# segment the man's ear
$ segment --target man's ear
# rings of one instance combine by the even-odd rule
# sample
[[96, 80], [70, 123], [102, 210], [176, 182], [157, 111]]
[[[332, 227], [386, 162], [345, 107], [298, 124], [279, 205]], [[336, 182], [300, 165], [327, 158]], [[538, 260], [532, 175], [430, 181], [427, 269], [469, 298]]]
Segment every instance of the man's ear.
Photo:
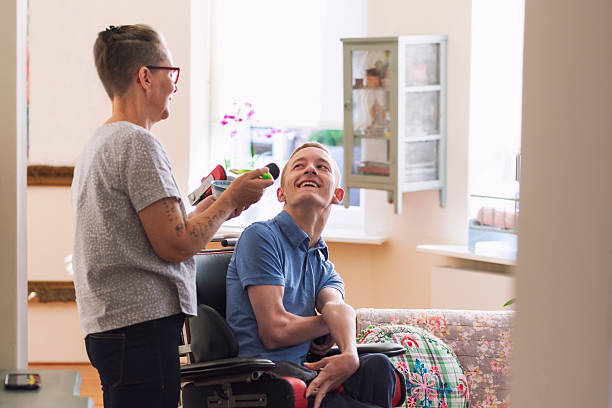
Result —
[[283, 191], [282, 187], [279, 187], [277, 190], [277, 198], [280, 203], [281, 201], [281, 203], [286, 201], [286, 198]]
[[334, 194], [332, 201], [333, 204], [338, 204], [342, 202], [344, 195], [344, 191], [343, 189], [338, 187], [338, 188], [335, 189]]
[[138, 70], [137, 82], [143, 89], [147, 89], [150, 87], [151, 83], [151, 72], [147, 67], [143, 66]]

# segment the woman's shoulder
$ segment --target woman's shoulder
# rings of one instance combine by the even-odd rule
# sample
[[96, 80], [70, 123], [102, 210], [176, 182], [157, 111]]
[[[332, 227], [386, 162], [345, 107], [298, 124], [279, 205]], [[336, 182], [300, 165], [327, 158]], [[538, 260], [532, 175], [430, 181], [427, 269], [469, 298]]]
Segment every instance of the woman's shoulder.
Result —
[[121, 145], [126, 147], [133, 146], [149, 146], [150, 148], [163, 149], [160, 143], [149, 130], [127, 121], [120, 121], [103, 124], [96, 132], [96, 135], [115, 145]]
[[107, 135], [112, 135], [116, 137], [134, 136], [137, 137], [153, 137], [152, 133], [148, 130], [142, 127], [131, 122], [125, 121], [118, 121], [104, 124], [97, 129], [96, 133], [99, 133]]

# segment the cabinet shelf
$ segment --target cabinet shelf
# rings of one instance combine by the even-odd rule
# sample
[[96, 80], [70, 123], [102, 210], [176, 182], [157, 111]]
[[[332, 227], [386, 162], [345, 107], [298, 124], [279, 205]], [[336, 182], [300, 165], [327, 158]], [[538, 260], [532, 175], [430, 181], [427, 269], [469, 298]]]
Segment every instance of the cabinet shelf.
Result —
[[355, 91], [385, 91], [389, 92], [391, 90], [388, 88], [380, 86], [374, 87], [355, 87], [353, 86], [352, 90]]
[[381, 139], [388, 140], [391, 138], [388, 136], [377, 136], [361, 134], [354, 134], [355, 139], [356, 138], [365, 139]]
[[[367, 188], [387, 191], [396, 213], [401, 213], [403, 193], [424, 190], [439, 190], [441, 207], [445, 206], [446, 194], [446, 36], [401, 36], [381, 38], [357, 38], [343, 39], [344, 135], [355, 135], [344, 139], [344, 166], [345, 207], [350, 204], [350, 188]], [[389, 163], [388, 166], [367, 166], [362, 163]]]
[[405, 143], [410, 143], [426, 141], [432, 141], [439, 140], [441, 139], [441, 135], [437, 134], [433, 135], [413, 136], [407, 136], [403, 139]]
[[409, 86], [404, 88], [404, 91], [409, 93], [412, 92], [416, 93], [417, 92], [433, 92], [442, 90], [440, 85], [427, 85], [425, 86]]
[[470, 193], [470, 197], [487, 199], [498, 200], [503, 200], [519, 202], [517, 201], [521, 200], [517, 197], [511, 197], [501, 196], [491, 195], [471, 194]]

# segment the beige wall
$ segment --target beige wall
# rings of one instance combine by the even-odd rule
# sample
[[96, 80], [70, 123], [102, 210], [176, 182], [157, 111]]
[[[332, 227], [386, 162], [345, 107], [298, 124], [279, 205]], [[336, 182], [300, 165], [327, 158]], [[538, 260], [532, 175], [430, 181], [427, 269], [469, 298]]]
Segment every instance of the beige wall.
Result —
[[156, 125], [153, 130], [166, 149], [181, 188], [186, 188], [188, 173], [190, 117], [189, 113], [190, 89], [190, 1], [181, 1], [171, 5], [161, 1], [139, 0], [122, 1], [30, 0], [30, 101], [30, 164], [74, 165], [85, 144], [95, 128], [100, 125], [110, 116], [111, 106], [97, 75], [93, 61], [93, 45], [98, 32], [111, 25], [142, 23], [149, 24], [164, 35], [176, 65], [186, 68], [181, 72], [178, 92], [173, 99], [170, 119]]
[[403, 208], [400, 216], [394, 214], [392, 205], [386, 203], [386, 193], [372, 191], [366, 193], [366, 229], [387, 231], [390, 235], [390, 241], [382, 246], [330, 244], [330, 256], [347, 284], [348, 300], [355, 307], [428, 308], [430, 304], [430, 274], [433, 266], [459, 264], [454, 260], [415, 252], [417, 244], [465, 244], [467, 239], [468, 143], [469, 117], [470, 52], [471, 0], [450, 1], [440, 0], [426, 1], [386, 0], [369, 1], [368, 32], [370, 36], [382, 36], [424, 34], [448, 34], [447, 77], [448, 88], [447, 113], [447, 181], [448, 191], [446, 208], [439, 208], [439, 193], [434, 191], [404, 193]]
[[539, 0], [526, 1], [523, 110], [523, 176], [521, 188], [521, 220], [517, 274], [517, 326], [514, 335], [514, 356], [512, 405], [518, 407], [608, 407], [611, 387], [610, 362], [612, 304], [612, 114], [612, 50], [610, 43], [612, 36], [612, 3], [608, 1]]
[[[110, 25], [146, 23], [163, 33], [176, 65], [183, 67], [180, 77], [179, 91], [173, 99], [170, 119], [155, 126], [153, 131], [166, 149], [181, 190], [186, 191], [189, 167], [191, 117], [190, 110], [191, 21], [189, 1], [182, 1], [170, 6], [167, 2], [143, 0], [118, 1], [30, 0], [30, 101], [30, 149], [29, 164], [74, 165], [86, 142], [96, 128], [110, 116], [111, 106], [97, 76], [93, 62], [92, 48], [98, 31]], [[27, 193], [28, 200], [27, 241], [28, 279], [33, 280], [70, 280], [64, 259], [72, 251], [72, 219], [68, 187], [29, 187]], [[30, 302], [29, 360], [38, 362], [53, 361], [87, 361], [75, 305], [63, 303], [43, 304]]]
[[[366, 193], [367, 213], [367, 229], [388, 231], [391, 239], [383, 246], [330, 243], [331, 258], [346, 281], [349, 302], [356, 307], [430, 307], [431, 271], [433, 266], [463, 264], [457, 260], [415, 252], [416, 245], [426, 243], [465, 243], [467, 236], [467, 158], [468, 146], [471, 0], [448, 2], [440, 0], [427, 2], [385, 0], [370, 2], [368, 28], [370, 36], [425, 34], [448, 34], [448, 141], [447, 168], [448, 192], [446, 208], [440, 209], [438, 191], [405, 193], [402, 216], [393, 214], [393, 206], [386, 203], [386, 194], [374, 191]], [[91, 55], [91, 47], [97, 31], [108, 25], [146, 21], [164, 33], [178, 65], [184, 66], [189, 63], [189, 9], [174, 8], [169, 18], [166, 6], [141, 0], [115, 7], [108, 3], [92, 2], [31, 0], [32, 94], [30, 163], [73, 164], [88, 136], [108, 115], [110, 106], [96, 76]], [[28, 271], [31, 279], [66, 279], [64, 258], [71, 250], [71, 223], [68, 188], [30, 188], [28, 258], [32, 264]], [[189, 134], [189, 69], [181, 73], [180, 89], [173, 103], [173, 117], [153, 128], [168, 152], [181, 187], [185, 192], [188, 178]], [[61, 354], [49, 355], [44, 347], [35, 347], [32, 343], [53, 332], [49, 327], [30, 341], [31, 360], [54, 361]], [[65, 315], [76, 319], [76, 310], [67, 304], [57, 322], [66, 332], [73, 332], [73, 323], [66, 323]], [[79, 339], [72, 358], [77, 361], [84, 356]], [[57, 120], [65, 112], [74, 112], [74, 120]], [[51, 45], [61, 41], [65, 44], [60, 48]], [[32, 321], [46, 321], [37, 315]]]

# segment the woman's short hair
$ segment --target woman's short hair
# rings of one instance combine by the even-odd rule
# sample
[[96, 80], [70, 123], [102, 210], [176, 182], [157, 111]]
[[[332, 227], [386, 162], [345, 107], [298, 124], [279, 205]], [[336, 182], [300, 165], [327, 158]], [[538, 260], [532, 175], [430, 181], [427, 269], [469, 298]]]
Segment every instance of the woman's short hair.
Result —
[[164, 41], [160, 34], [147, 25], [141, 24], [132, 25], [110, 26], [103, 31], [99, 32], [94, 45], [94, 58], [97, 71], [104, 87], [111, 100], [116, 96], [121, 96], [126, 92], [134, 76], [142, 66], [155, 65], [167, 57], [163, 45]]

